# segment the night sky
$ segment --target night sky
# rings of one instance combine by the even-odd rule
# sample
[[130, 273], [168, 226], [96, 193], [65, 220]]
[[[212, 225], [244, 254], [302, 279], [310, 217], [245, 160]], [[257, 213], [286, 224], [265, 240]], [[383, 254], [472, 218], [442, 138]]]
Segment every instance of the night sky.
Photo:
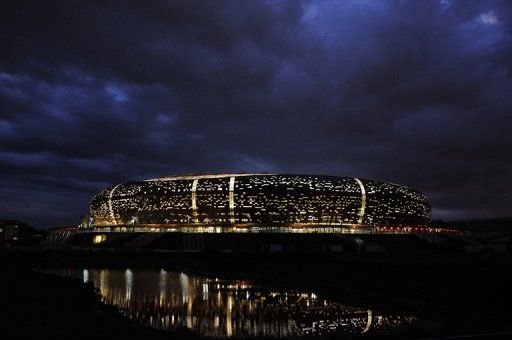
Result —
[[201, 1], [119, 1], [106, 4], [102, 1], [2, 1], [0, 25], [0, 218], [25, 220], [38, 227], [77, 224], [79, 216], [87, 212], [90, 199], [99, 190], [119, 182], [169, 175], [217, 172], [265, 172], [336, 175], [388, 180], [425, 192], [431, 200], [435, 220], [511, 216], [512, 164], [512, 1], [441, 1]]

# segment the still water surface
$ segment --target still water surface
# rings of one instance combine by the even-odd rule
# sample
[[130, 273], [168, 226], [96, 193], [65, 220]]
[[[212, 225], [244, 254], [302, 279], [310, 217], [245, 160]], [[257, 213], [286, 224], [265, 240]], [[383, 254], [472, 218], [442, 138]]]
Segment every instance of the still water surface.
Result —
[[384, 314], [377, 311], [327, 300], [311, 292], [295, 290], [277, 290], [255, 285], [248, 281], [227, 280], [172, 271], [139, 269], [59, 269], [45, 272], [67, 277], [75, 277], [87, 282], [92, 282], [99, 291], [104, 302], [117, 306], [123, 315], [151, 327], [168, 330], [184, 327], [203, 335], [220, 338], [229, 337], [268, 337], [281, 338], [291, 336], [316, 335], [361, 335], [407, 327], [416, 321], [415, 316], [396, 314]]

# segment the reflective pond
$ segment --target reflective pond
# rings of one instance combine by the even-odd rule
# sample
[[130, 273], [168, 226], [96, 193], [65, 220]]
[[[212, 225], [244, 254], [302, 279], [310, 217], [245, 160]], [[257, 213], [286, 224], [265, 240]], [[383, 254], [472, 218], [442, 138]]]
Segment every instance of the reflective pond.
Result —
[[117, 306], [123, 315], [151, 327], [168, 330], [184, 327], [206, 336], [221, 338], [226, 337], [268, 337], [281, 338], [291, 336], [316, 335], [359, 335], [404, 328], [413, 324], [417, 319], [412, 315], [384, 314], [377, 311], [324, 299], [314, 293], [296, 290], [277, 290], [255, 285], [250, 282], [234, 280], [226, 280], [174, 271], [138, 269], [58, 269], [44, 272], [67, 277], [75, 277], [87, 282], [92, 282], [99, 291], [104, 302]]

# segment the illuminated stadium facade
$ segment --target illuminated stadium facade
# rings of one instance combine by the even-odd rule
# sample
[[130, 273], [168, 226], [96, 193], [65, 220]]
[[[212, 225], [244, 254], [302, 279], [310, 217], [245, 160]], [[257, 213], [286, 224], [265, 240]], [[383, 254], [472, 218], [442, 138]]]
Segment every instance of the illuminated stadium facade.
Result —
[[186, 176], [168, 177], [122, 183], [101, 191], [91, 200], [90, 215], [94, 227], [105, 227], [133, 225], [170, 226], [203, 226], [207, 225], [234, 226], [267, 226], [284, 225], [292, 227], [311, 226], [370, 226], [374, 225], [397, 226], [417, 226], [426, 225], [430, 219], [431, 207], [426, 196], [419, 192], [403, 186], [381, 181], [332, 176], [297, 175], [281, 174], [223, 174], [219, 175]]

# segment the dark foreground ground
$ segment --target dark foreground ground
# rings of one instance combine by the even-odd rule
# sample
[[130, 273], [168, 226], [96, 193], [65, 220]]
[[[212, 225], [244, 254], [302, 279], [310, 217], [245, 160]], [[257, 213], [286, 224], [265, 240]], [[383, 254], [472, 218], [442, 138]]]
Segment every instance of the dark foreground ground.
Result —
[[2, 314], [0, 323], [2, 339], [23, 338], [48, 338], [159, 339], [198, 338], [185, 330], [171, 333], [148, 329], [120, 316], [114, 307], [102, 305], [92, 287], [76, 281], [33, 272], [30, 268], [95, 267], [146, 268], [183, 270], [229, 278], [246, 279], [275, 287], [305, 289], [342, 302], [377, 307], [381, 310], [400, 308], [430, 322], [399, 336], [395, 334], [386, 335], [382, 338], [449, 338], [482, 334], [479, 338], [512, 338], [512, 256], [508, 254], [468, 254], [464, 253], [398, 254], [385, 253], [371, 254], [344, 253], [336, 255], [318, 254], [243, 254], [221, 253], [175, 253], [87, 251], [20, 251], [10, 250], [0, 252], [2, 275], [0, 283]]

